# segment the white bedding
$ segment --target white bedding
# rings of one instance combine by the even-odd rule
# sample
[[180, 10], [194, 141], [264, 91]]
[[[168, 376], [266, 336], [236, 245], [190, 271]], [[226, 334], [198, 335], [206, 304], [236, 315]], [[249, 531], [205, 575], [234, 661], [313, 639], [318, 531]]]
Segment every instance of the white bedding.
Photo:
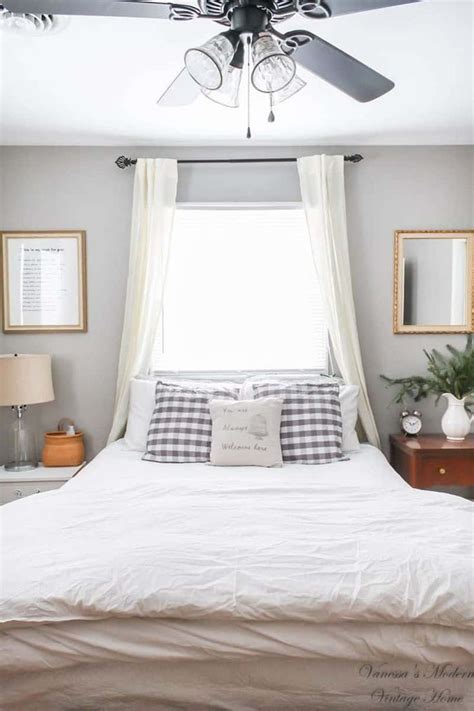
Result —
[[205, 465], [158, 464], [140, 461], [140, 454], [124, 452], [119, 445], [106, 449], [76, 478], [60, 489], [7, 505], [1, 510], [4, 523], [3, 572], [0, 621], [3, 626], [124, 617], [235, 620], [297, 620], [311, 622], [414, 622], [470, 629], [474, 627], [472, 568], [472, 504], [460, 498], [414, 490], [404, 484], [377, 450], [367, 447], [349, 461], [318, 467], [294, 465], [271, 471], [258, 468], [216, 468]]
[[[248, 659], [303, 659], [315, 664], [397, 659], [412, 662], [468, 664], [474, 653], [473, 536], [472, 504], [455, 496], [413, 490], [405, 484], [376, 449], [365, 445], [349, 461], [319, 466], [292, 465], [280, 469], [220, 468], [203, 465], [164, 465], [141, 461], [139, 453], [126, 451], [120, 442], [104, 450], [80, 475], [60, 489], [3, 506], [0, 667], [12, 703], [28, 709], [27, 686], [18, 674], [27, 670], [49, 679], [51, 688], [72, 687], [67, 668], [77, 670], [77, 664], [103, 665], [104, 678], [122, 678], [121, 666], [133, 661], [161, 666], [174, 662], [217, 665], [210, 678], [228, 678], [219, 666], [229, 660], [245, 665]], [[222, 705], [217, 708], [267, 708], [262, 705]], [[45, 708], [68, 708], [52, 704], [48, 683]], [[157, 695], [152, 706], [122, 706], [126, 708], [160, 708]], [[111, 702], [99, 708], [120, 708]]]

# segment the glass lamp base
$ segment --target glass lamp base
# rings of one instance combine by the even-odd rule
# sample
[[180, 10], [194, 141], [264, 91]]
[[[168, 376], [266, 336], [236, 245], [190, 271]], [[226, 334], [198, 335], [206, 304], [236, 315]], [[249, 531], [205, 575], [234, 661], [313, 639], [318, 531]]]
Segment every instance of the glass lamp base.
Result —
[[36, 445], [34, 432], [26, 425], [24, 417], [24, 405], [13, 408], [16, 413], [16, 418], [10, 427], [8, 428], [6, 441], [7, 445], [7, 463], [5, 466], [5, 471], [16, 472], [28, 471], [37, 467]]
[[14, 472], [22, 472], [32, 470], [38, 467], [36, 462], [32, 461], [28, 462], [27, 461], [23, 461], [18, 463], [14, 462], [10, 462], [4, 465], [5, 471]]

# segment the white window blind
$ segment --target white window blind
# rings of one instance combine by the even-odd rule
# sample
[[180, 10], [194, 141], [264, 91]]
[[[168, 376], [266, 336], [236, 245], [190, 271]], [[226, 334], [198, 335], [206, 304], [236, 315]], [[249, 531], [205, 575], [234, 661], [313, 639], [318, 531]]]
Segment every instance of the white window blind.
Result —
[[319, 288], [312, 258], [303, 208], [297, 207], [234, 207], [177, 209], [175, 220], [173, 240], [161, 322], [153, 354], [152, 370], [188, 371], [326, 369], [328, 344]]

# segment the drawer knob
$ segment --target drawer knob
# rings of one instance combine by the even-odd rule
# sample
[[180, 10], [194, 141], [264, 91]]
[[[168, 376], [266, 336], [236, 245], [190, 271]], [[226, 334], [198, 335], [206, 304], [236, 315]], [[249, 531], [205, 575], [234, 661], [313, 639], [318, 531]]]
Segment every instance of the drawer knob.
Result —
[[446, 473], [446, 469], [442, 467], [440, 467], [438, 471], [440, 475], [445, 475]]

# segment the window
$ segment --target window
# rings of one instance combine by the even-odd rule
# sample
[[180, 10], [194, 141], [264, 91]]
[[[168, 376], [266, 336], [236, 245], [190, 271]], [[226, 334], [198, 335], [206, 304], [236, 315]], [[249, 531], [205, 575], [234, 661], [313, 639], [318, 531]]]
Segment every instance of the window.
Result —
[[258, 206], [183, 207], [176, 212], [173, 241], [163, 307], [161, 325], [154, 349], [152, 370], [189, 371], [327, 369], [327, 331], [324, 321], [321, 300], [308, 237], [304, 213], [302, 207], [266, 207]]

